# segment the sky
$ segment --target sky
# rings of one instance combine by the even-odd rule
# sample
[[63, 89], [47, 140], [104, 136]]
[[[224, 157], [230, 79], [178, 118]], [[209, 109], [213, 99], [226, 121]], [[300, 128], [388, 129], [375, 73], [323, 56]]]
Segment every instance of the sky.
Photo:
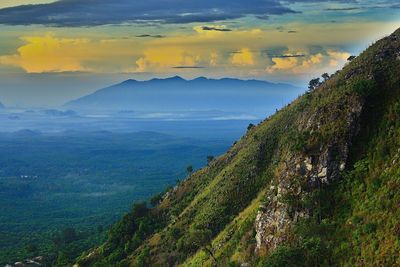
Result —
[[55, 1], [33, 0], [2, 0], [0, 4], [0, 101], [10, 106], [58, 106], [69, 100], [92, 92], [97, 89], [131, 78], [140, 80], [178, 75], [188, 79], [203, 76], [212, 78], [233, 77], [244, 79], [255, 79], [289, 83], [305, 87], [308, 80], [325, 72], [332, 73], [343, 66], [349, 56], [358, 54], [375, 41], [391, 33], [400, 26], [400, 5], [398, 0], [335, 0], [329, 1], [307, 0], [153, 0], [140, 1], [122, 0], [117, 1], [99, 0], [63, 0]]

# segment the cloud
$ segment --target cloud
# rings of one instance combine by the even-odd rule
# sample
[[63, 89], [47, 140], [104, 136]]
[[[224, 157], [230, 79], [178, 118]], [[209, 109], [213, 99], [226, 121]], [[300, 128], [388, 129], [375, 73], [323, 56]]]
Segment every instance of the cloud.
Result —
[[202, 69], [206, 67], [203, 66], [175, 66], [171, 68], [178, 69]]
[[217, 27], [203, 26], [202, 29], [204, 31], [214, 31], [229, 32], [233, 30], [223, 27]]
[[170, 68], [186, 66], [197, 66], [198, 61], [200, 61], [200, 57], [197, 55], [188, 51], [184, 47], [176, 46], [167, 46], [165, 47], [149, 48], [144, 51], [143, 56], [136, 60], [136, 66], [137, 64], [136, 72], [147, 72], [151, 71], [154, 72], [161, 71], [166, 68]]
[[217, 66], [218, 64], [218, 62], [219, 56], [217, 52], [213, 52], [210, 54], [209, 65], [212, 66]]
[[350, 11], [359, 10], [362, 8], [358, 7], [344, 7], [340, 8], [330, 8], [324, 9], [327, 11]]
[[278, 0], [211, 0], [197, 1], [175, 0], [164, 1], [154, 0], [141, 1], [123, 0], [116, 1], [102, 0], [92, 0], [88, 1], [74, 0], [61, 0], [53, 3], [34, 5], [28, 5], [6, 8], [0, 10], [0, 24], [15, 25], [24, 25], [37, 24], [57, 26], [88, 26], [129, 23], [179, 23], [202, 22], [210, 22], [240, 18], [249, 15], [261, 16], [274, 15], [278, 15], [288, 13], [294, 13], [294, 11], [285, 6]]
[[271, 58], [297, 58], [306, 57], [306, 55], [304, 54], [283, 54], [281, 55], [272, 55]]
[[142, 34], [140, 35], [135, 36], [138, 38], [165, 38], [165, 35], [156, 35], [144, 34]]
[[76, 56], [78, 53], [82, 53], [84, 51], [79, 51], [81, 47], [86, 45], [89, 41], [86, 39], [57, 39], [50, 35], [46, 35], [45, 37], [26, 37], [21, 39], [28, 43], [18, 49], [18, 54], [12, 55], [0, 56], [0, 64], [5, 65], [17, 66], [20, 67], [29, 73], [50, 72], [64, 72], [87, 71], [87, 70]]
[[243, 48], [238, 52], [233, 54], [231, 59], [231, 63], [235, 65], [243, 66], [247, 66], [254, 65], [254, 57], [252, 52], [247, 48]]
[[69, 72], [123, 72], [126, 67], [134, 63], [135, 54], [132, 50], [131, 45], [132, 41], [124, 39], [123, 41], [114, 39], [97, 40], [97, 41], [85, 38], [60, 38], [50, 33], [40, 36], [28, 36], [19, 38], [25, 43], [17, 49], [16, 53], [7, 55], [0, 55], [0, 65], [18, 67], [29, 73]]
[[[7, 49], [0, 56], [0, 67], [15, 70], [19, 68], [29, 73], [56, 72], [126, 73], [172, 74], [180, 70], [187, 75], [253, 77], [265, 77], [267, 71], [271, 77], [300, 77], [307, 74], [320, 74], [322, 70], [331, 73], [345, 63], [348, 56], [347, 50], [352, 51], [350, 45], [356, 40], [372, 40], [376, 37], [371, 35], [371, 31], [376, 34], [380, 31], [390, 32], [395, 25], [379, 23], [360, 23], [330, 25], [332, 24], [314, 25], [292, 24], [291, 28], [302, 29], [302, 34], [290, 34], [282, 33], [275, 29], [245, 28], [238, 28], [231, 32], [202, 30], [203, 25], [189, 28], [182, 32], [172, 32], [163, 38], [125, 38], [130, 33], [123, 32], [121, 38], [117, 35], [104, 39], [98, 35], [85, 38], [72, 38], [70, 32], [62, 35], [57, 28], [58, 34], [39, 34], [22, 36], [14, 49]], [[223, 28], [220, 24], [211, 27]]]
[[340, 67], [340, 65], [343, 65], [350, 54], [346, 52], [334, 50], [328, 50], [321, 53], [314, 54], [308, 55], [304, 55], [284, 56], [272, 57], [273, 65], [266, 68], [266, 72], [271, 74], [282, 73], [291, 73], [297, 75], [307, 75], [311, 73], [318, 73], [327, 72], [332, 69]]

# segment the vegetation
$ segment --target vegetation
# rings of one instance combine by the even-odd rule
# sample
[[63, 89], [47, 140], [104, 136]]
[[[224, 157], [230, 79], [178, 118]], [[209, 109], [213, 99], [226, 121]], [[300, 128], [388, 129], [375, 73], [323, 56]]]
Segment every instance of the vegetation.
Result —
[[[210, 153], [221, 154], [232, 140], [210, 141], [179, 138], [155, 133], [141, 133], [125, 134], [98, 132], [96, 133], [65, 133], [57, 135], [40, 135], [31, 136], [12, 134], [0, 134], [0, 251], [0, 265], [11, 263], [42, 255], [49, 265], [56, 261], [58, 265], [63, 266], [67, 263], [72, 263], [83, 251], [100, 244], [106, 240], [108, 228], [128, 211], [132, 202], [151, 198], [150, 204], [155, 207], [162, 199], [162, 193], [155, 194], [174, 184], [177, 178], [187, 177], [186, 169], [188, 165], [198, 168], [206, 164], [206, 156]], [[131, 242], [130, 247], [134, 247], [134, 242]]]

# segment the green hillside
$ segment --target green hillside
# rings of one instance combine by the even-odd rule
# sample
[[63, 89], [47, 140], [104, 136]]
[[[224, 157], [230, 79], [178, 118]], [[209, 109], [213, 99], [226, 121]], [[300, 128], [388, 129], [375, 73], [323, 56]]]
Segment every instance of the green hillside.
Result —
[[392, 266], [400, 265], [400, 50], [400, 29], [391, 35], [377, 42], [339, 71], [257, 126], [249, 128], [247, 134], [234, 144], [226, 154], [216, 159], [210, 159], [209, 166], [193, 174], [174, 188], [160, 195], [160, 202], [153, 208], [140, 203], [135, 204], [130, 212], [111, 228], [107, 242], [100, 247], [85, 253], [76, 261], [79, 266]]

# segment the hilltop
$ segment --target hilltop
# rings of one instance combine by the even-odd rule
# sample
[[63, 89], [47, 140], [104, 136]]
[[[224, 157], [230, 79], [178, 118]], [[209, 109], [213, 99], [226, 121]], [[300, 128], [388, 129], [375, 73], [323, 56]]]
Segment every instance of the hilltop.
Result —
[[400, 97], [400, 29], [374, 44], [339, 71], [260, 124], [253, 127], [222, 156], [215, 159], [210, 158], [208, 166], [194, 173], [175, 187], [152, 198], [153, 208], [139, 202], [132, 206], [132, 210], [110, 229], [108, 240], [102, 245], [82, 255], [77, 261], [78, 266], [352, 266], [391, 266], [400, 265], [400, 218]]

